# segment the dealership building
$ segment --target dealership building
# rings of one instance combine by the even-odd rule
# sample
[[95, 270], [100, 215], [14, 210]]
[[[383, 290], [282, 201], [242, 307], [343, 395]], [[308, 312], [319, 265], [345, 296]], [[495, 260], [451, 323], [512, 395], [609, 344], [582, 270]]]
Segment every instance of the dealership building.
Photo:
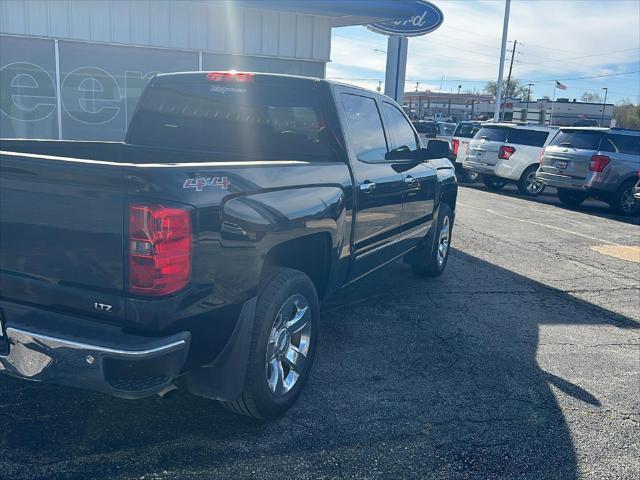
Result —
[[326, 64], [330, 59], [331, 33], [333, 27], [368, 24], [374, 22], [406, 18], [411, 3], [386, 0], [371, 2], [328, 0], [309, 0], [297, 2], [262, 0], [211, 1], [203, 0], [85, 0], [1, 0], [0, 8], [0, 137], [72, 139], [85, 140], [122, 140], [142, 90], [149, 78], [160, 72], [231, 69], [324, 77]]

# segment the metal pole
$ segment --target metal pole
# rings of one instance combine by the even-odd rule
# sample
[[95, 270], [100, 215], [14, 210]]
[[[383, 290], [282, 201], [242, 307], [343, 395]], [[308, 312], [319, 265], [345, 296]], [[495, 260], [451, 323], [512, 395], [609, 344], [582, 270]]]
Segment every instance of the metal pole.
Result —
[[603, 87], [603, 90], [605, 90], [605, 94], [603, 104], [602, 113], [601, 122], [600, 126], [603, 127], [604, 125], [604, 117], [606, 105], [606, 101], [607, 97], [608, 89], [607, 87]]
[[534, 84], [530, 83], [528, 85], [527, 99], [526, 112], [526, 119], [528, 122], [528, 113], [530, 100], [531, 88]]
[[385, 95], [389, 96], [401, 105], [404, 94], [405, 80], [407, 57], [408, 41], [407, 37], [391, 36], [388, 39], [385, 80]]
[[59, 44], [57, 38], [54, 42], [55, 70], [56, 74], [56, 104], [57, 112], [58, 134], [58, 139], [62, 141], [62, 116], [61, 93], [60, 66], [59, 49]]
[[505, 10], [503, 26], [501, 50], [496, 95], [496, 103], [494, 117], [494, 121], [499, 120], [501, 105], [502, 85], [502, 81], [504, 70], [504, 64], [506, 48], [508, 29], [510, 5], [511, 0], [505, 0]]
[[[517, 44], [517, 40], [514, 40], [513, 49], [511, 53], [512, 53], [509, 70], [506, 83], [505, 86], [505, 99], [508, 98], [512, 72], [513, 65], [516, 48]], [[502, 119], [504, 119], [504, 109], [503, 107], [502, 114]]]
[[558, 83], [557, 80], [554, 87], [552, 104], [551, 108], [550, 121], [549, 126], [552, 126], [553, 124], [553, 120], [554, 108], [556, 92], [557, 84]]

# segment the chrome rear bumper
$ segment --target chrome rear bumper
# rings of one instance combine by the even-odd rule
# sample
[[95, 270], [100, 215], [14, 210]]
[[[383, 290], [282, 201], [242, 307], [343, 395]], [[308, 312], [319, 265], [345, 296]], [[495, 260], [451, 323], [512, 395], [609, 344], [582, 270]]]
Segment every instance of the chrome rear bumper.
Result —
[[[92, 325], [88, 330], [93, 339], [83, 336], [74, 336], [71, 332], [75, 329], [66, 329], [55, 332], [34, 326], [18, 326], [7, 323], [4, 335], [8, 348], [8, 353], [0, 354], [0, 373], [5, 373], [23, 379], [61, 384], [98, 391], [125, 398], [139, 398], [155, 394], [161, 390], [181, 373], [190, 343], [190, 335], [186, 332], [160, 338], [150, 338], [127, 334], [114, 327]], [[43, 312], [44, 317], [58, 314]], [[6, 305], [0, 305], [6, 314]], [[5, 315], [8, 323], [12, 316]]]

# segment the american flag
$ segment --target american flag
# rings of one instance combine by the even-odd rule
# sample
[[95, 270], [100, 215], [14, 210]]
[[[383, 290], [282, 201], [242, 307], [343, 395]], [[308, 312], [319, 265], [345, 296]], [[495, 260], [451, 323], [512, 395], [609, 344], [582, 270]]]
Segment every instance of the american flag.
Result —
[[558, 81], [556, 79], [556, 88], [563, 90], [566, 90], [567, 88], [567, 87]]

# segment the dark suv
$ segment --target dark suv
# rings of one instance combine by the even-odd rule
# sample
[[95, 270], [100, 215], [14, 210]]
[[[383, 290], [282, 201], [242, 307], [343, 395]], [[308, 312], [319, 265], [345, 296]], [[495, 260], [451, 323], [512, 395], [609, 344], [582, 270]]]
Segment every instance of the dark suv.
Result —
[[611, 128], [567, 127], [562, 129], [544, 151], [540, 168], [537, 173], [537, 178], [546, 184], [557, 188], [560, 201], [569, 206], [577, 206], [589, 197], [597, 198], [609, 203], [611, 207], [625, 215], [640, 215], [640, 200], [634, 197], [634, 186], [638, 180], [640, 168], [640, 131], [620, 128]]

